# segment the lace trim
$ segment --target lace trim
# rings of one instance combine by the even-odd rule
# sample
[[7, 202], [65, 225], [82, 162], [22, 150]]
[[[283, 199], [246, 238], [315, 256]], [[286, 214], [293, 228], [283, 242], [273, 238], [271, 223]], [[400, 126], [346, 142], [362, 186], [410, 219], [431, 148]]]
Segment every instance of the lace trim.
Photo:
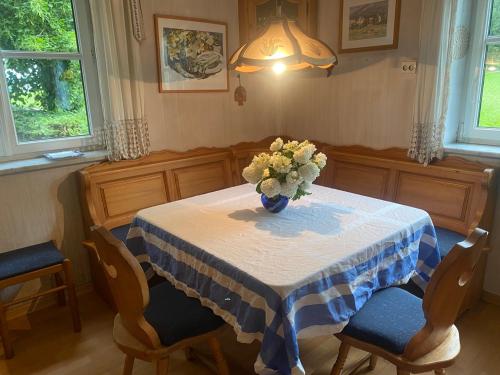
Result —
[[141, 0], [129, 0], [131, 13], [132, 28], [134, 37], [138, 42], [140, 42], [145, 39], [144, 26], [144, 22], [141, 4]]
[[148, 125], [146, 119], [128, 119], [118, 121], [108, 122], [104, 124], [103, 139], [103, 144], [105, 144], [108, 152], [108, 160], [115, 161], [126, 159], [135, 159], [150, 154], [150, 147]]

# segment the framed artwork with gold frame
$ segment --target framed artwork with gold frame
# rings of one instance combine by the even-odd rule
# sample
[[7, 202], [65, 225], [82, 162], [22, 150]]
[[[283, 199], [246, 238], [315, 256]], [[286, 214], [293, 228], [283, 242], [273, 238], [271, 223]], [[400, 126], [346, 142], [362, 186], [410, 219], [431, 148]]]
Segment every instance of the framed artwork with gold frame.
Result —
[[203, 19], [162, 15], [154, 15], [155, 22], [159, 91], [168, 93], [209, 92], [228, 91], [228, 72], [227, 63], [228, 59], [227, 42], [227, 24], [223, 22], [217, 22]]
[[[276, 10], [277, 0], [238, 0], [239, 23], [240, 39], [240, 45], [244, 44], [257, 36], [263, 29], [267, 23], [268, 19], [276, 14]], [[301, 29], [309, 36], [315, 37], [317, 33], [317, 0], [282, 0], [282, 14], [292, 20], [296, 20]]]
[[396, 49], [398, 48], [401, 5], [401, 0], [340, 0], [340, 24], [339, 52], [341, 53]]

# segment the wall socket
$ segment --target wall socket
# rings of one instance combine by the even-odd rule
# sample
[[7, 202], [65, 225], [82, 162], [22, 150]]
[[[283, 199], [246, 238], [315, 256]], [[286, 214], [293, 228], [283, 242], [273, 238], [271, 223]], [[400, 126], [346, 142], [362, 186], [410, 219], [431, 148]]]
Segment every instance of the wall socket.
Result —
[[400, 69], [402, 73], [409, 74], [416, 74], [417, 66], [417, 62], [415, 61], [403, 61], [401, 62], [400, 63]]

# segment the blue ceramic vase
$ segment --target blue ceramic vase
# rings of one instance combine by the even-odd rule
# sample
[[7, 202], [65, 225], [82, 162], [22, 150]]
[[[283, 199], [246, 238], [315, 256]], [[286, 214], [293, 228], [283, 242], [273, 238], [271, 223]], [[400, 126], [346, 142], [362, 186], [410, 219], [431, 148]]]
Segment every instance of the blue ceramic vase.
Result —
[[289, 198], [285, 196], [279, 195], [275, 197], [271, 198], [268, 198], [265, 194], [261, 194], [261, 201], [263, 205], [264, 208], [268, 211], [272, 213], [278, 213], [285, 209], [288, 204], [289, 200]]

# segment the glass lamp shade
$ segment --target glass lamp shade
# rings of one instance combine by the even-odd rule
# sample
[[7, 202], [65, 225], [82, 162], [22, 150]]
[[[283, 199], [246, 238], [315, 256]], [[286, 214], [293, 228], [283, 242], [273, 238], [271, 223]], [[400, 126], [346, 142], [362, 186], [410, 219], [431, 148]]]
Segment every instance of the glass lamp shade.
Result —
[[239, 48], [233, 55], [230, 60], [229, 65], [230, 69], [245, 73], [250, 73], [265, 70], [272, 70], [278, 73], [285, 71], [293, 71], [311, 68], [320, 68], [330, 70], [337, 64], [337, 58], [334, 52], [324, 43], [305, 34], [294, 21], [289, 20], [285, 17], [275, 17], [270, 22], [268, 26], [264, 32], [256, 38]]

